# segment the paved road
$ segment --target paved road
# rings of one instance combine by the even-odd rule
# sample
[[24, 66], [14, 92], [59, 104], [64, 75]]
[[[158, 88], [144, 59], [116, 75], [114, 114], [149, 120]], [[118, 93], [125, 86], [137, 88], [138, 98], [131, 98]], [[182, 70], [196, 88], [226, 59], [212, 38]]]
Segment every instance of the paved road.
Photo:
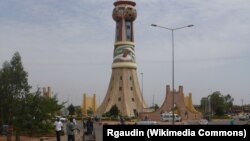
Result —
[[[208, 125], [230, 125], [230, 119], [225, 119], [221, 120], [215, 119], [210, 121], [209, 120]], [[242, 125], [246, 124], [247, 121], [241, 121], [237, 119], [236, 119], [234, 123], [234, 125]], [[198, 121], [190, 121], [186, 123], [189, 125], [198, 125]]]
[[[98, 123], [94, 123], [95, 132], [96, 136], [96, 141], [102, 141], [102, 125]], [[82, 141], [83, 129], [83, 127], [81, 123], [79, 122], [78, 121], [77, 128], [81, 129], [80, 130], [80, 132], [76, 132], [75, 137], [75, 141]], [[46, 138], [48, 139], [43, 141], [56, 141], [56, 137], [49, 137], [51, 138]], [[67, 135], [63, 135], [62, 137], [61, 135], [61, 141], [67, 141]]]
[[[101, 126], [105, 123], [99, 124], [101, 123], [95, 123], [94, 126], [95, 127], [96, 141], [103, 141], [103, 126]], [[211, 125], [229, 125], [229, 120], [213, 120], [208, 123]], [[76, 141], [82, 141], [81, 136], [82, 138], [83, 132], [83, 128], [81, 122], [78, 122], [78, 128], [80, 129], [80, 133], [77, 133], [76, 135]], [[196, 121], [189, 121], [187, 122], [179, 123], [177, 124], [192, 125], [196, 125], [199, 123]], [[241, 121], [237, 119], [236, 121], [235, 119], [235, 125], [242, 125], [246, 123], [248, 121]], [[30, 138], [26, 139], [23, 140], [27, 141], [41, 141], [40, 139], [34, 138]], [[54, 137], [48, 137], [47, 140], [43, 140], [46, 141], [56, 141], [56, 138]], [[67, 136], [65, 135], [63, 136], [61, 136], [61, 141], [67, 141]], [[168, 125], [169, 124], [171, 125], [172, 122], [160, 122], [160, 124]], [[1, 137], [0, 135], [0, 141], [1, 141], [6, 138], [5, 137]], [[107, 123], [110, 124], [118, 124], [116, 123]], [[77, 140], [78, 136], [79, 138], [79, 140]], [[14, 137], [13, 138], [14, 140]]]

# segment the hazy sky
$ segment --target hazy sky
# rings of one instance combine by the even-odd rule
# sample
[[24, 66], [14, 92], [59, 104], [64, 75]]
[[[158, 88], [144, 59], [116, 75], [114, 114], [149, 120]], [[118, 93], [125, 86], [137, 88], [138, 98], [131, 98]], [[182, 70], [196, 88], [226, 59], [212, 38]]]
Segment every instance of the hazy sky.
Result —
[[[137, 71], [140, 85], [143, 77], [143, 95], [148, 105], [155, 103], [161, 105], [165, 97], [166, 85], [172, 85], [172, 58], [171, 31], [164, 29], [150, 26], [152, 23], [171, 28], [192, 24], [195, 26], [174, 31], [175, 43], [175, 85], [177, 89], [180, 84], [184, 87], [184, 94], [193, 93], [193, 104], [200, 104], [200, 99], [215, 91], [219, 91], [224, 95], [229, 94], [235, 99], [234, 104], [250, 103], [250, 15], [250, 0], [148, 0], [136, 0], [137, 18], [134, 23], [136, 61], [138, 66]], [[81, 104], [83, 93], [96, 94], [98, 103], [102, 102], [107, 90], [111, 75], [115, 34], [115, 23], [112, 17], [113, 4], [114, 0], [0, 0], [0, 64], [11, 59], [16, 50], [20, 53], [24, 67], [29, 75], [29, 82], [34, 91], [39, 87], [51, 86], [54, 93], [58, 94], [59, 101], [68, 100], [76, 105]]]

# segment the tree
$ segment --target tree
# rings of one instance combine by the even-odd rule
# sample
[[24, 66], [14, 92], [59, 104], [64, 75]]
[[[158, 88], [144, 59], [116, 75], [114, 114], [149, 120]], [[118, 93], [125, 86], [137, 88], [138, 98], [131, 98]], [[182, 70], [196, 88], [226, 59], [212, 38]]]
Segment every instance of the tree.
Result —
[[226, 94], [228, 95], [224, 96], [225, 102], [225, 110], [226, 112], [230, 112], [231, 114], [232, 111], [234, 98], [232, 98], [230, 94]]
[[70, 115], [74, 115], [75, 113], [75, 107], [72, 105], [74, 104], [70, 104], [68, 108], [69, 114]]
[[150, 108], [154, 110], [155, 111], [159, 108], [158, 104], [155, 104], [150, 107]]
[[212, 111], [212, 113], [214, 113], [219, 116], [221, 116], [225, 114], [225, 112], [229, 112], [233, 106], [233, 101], [234, 99], [229, 95], [231, 94], [226, 94], [228, 95], [224, 96], [219, 92], [221, 91], [218, 91], [214, 92], [206, 98], [201, 100], [201, 106], [203, 106], [206, 100], [204, 99], [207, 99], [210, 104], [210, 105], [207, 105], [210, 106], [211, 105], [211, 107], [210, 107]]
[[204, 114], [208, 114], [206, 113], [207, 111], [208, 106], [207, 108], [208, 105], [208, 98], [206, 97], [202, 97], [202, 98], [200, 102], [200, 106], [201, 110]]
[[103, 116], [117, 118], [119, 115], [120, 117], [120, 111], [117, 106], [118, 105], [113, 105], [108, 112], [104, 113], [104, 115]]
[[75, 110], [76, 116], [82, 118], [82, 111], [81, 106], [75, 106]]
[[118, 117], [120, 113], [120, 112], [117, 106], [115, 105], [113, 105], [110, 110], [110, 112], [109, 110], [110, 114], [114, 116], [114, 117]]
[[224, 109], [225, 109], [224, 105], [220, 105], [216, 107], [215, 111], [216, 115], [221, 116], [223, 116], [225, 114]]
[[155, 110], [159, 109], [159, 105], [157, 104], [154, 105], [154, 110], [157, 111]]
[[[22, 101], [29, 92], [29, 91], [31, 87], [28, 83], [28, 74], [24, 69], [22, 63], [20, 54], [17, 52], [15, 52], [10, 62], [6, 61], [3, 65], [3, 67], [0, 74], [0, 88], [1, 102], [0, 100], [1, 106], [0, 104], [1, 110], [0, 108], [1, 116], [1, 122], [10, 125], [9, 128], [11, 128], [16, 121], [16, 117], [20, 116], [18, 111], [20, 111], [22, 107], [20, 106]], [[17, 126], [14, 127], [18, 130], [19, 130], [18, 124]], [[9, 140], [12, 138], [8, 139]]]
[[92, 116], [94, 113], [93, 109], [90, 107], [87, 109], [87, 114], [88, 116]]
[[43, 96], [39, 90], [37, 92], [28, 94], [23, 102], [23, 110], [19, 112], [24, 116], [19, 116], [20, 121], [16, 124], [21, 124], [21, 128], [23, 132], [30, 133], [28, 134], [32, 136], [34, 132], [35, 133], [42, 134], [54, 131], [53, 123], [55, 117], [58, 113], [64, 106], [65, 103], [58, 104], [57, 95], [55, 95], [52, 97], [47, 97]]
[[[18, 52], [16, 52], [10, 62], [5, 62], [2, 69], [0, 69], [0, 125], [8, 124], [10, 128], [14, 126], [16, 133], [16, 141], [20, 140], [19, 136], [21, 131], [32, 134], [33, 132], [40, 133], [44, 133], [52, 129], [53, 129], [51, 122], [56, 112], [62, 108], [64, 103], [59, 105], [58, 102], [57, 97], [55, 96], [51, 98], [42, 96], [39, 90], [35, 93], [30, 93], [31, 86], [29, 86], [28, 81], [28, 73], [24, 69], [22, 65], [21, 58]], [[8, 141], [12, 138], [7, 138]]]
[[225, 113], [218, 112], [220, 113], [215, 113], [219, 111], [224, 111], [220, 109], [224, 109], [225, 108], [224, 97], [220, 92], [221, 91], [217, 91], [215, 92], [210, 96], [210, 100], [212, 112], [219, 116], [223, 115]]

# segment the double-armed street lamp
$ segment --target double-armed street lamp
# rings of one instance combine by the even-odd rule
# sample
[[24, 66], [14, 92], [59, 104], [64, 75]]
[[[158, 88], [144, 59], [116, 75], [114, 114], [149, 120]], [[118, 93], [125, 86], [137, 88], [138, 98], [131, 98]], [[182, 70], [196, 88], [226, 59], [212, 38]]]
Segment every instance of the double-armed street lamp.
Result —
[[175, 106], [175, 101], [174, 97], [175, 97], [174, 80], [174, 31], [177, 30], [188, 27], [192, 27], [195, 25], [190, 25], [179, 27], [174, 28], [170, 28], [162, 26], [157, 25], [155, 24], [151, 24], [151, 26], [157, 27], [165, 29], [170, 30], [172, 34], [172, 86], [173, 96], [172, 103], [173, 101], [172, 105], [173, 123], [174, 126], [175, 118], [174, 112]]

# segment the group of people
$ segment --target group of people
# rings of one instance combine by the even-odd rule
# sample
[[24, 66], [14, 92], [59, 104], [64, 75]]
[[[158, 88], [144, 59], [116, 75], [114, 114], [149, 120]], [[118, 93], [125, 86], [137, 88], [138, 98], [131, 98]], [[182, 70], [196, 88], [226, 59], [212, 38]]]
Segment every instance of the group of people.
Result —
[[[76, 118], [70, 118], [68, 122], [66, 124], [66, 130], [68, 141], [75, 141], [75, 130], [78, 130], [79, 132], [79, 128], [77, 128], [77, 123], [75, 119]], [[63, 127], [63, 123], [59, 120], [61, 119], [57, 118], [54, 124], [55, 128], [56, 136], [57, 141], [60, 141], [60, 137], [63, 130], [64, 130]], [[90, 135], [93, 134], [94, 127], [93, 122], [91, 118], [88, 118], [87, 122], [86, 123], [83, 119], [83, 126], [84, 130], [86, 127], [86, 134]]]

